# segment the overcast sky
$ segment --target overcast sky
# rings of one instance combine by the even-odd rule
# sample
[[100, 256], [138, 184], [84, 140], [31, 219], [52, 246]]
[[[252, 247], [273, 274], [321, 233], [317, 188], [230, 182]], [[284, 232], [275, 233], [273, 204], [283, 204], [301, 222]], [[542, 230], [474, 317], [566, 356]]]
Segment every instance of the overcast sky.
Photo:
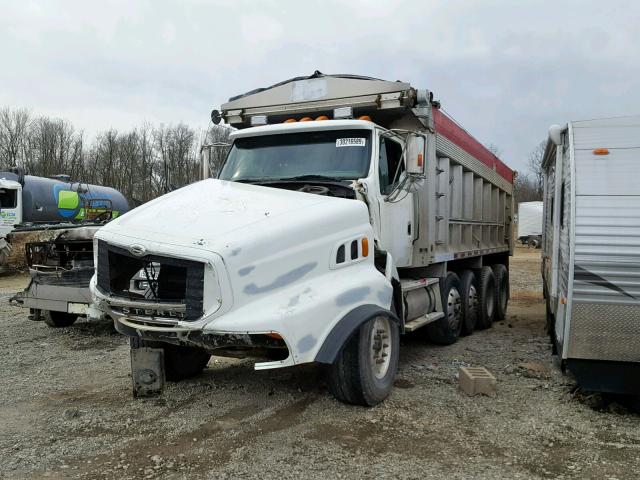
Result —
[[504, 1], [485, 2], [425, 1], [252, 1], [52, 1], [0, 0], [0, 106], [27, 107], [33, 112], [66, 118], [90, 136], [105, 128], [127, 129], [147, 121], [157, 124], [184, 122], [201, 129], [207, 127], [210, 110], [234, 95], [295, 76], [311, 74], [316, 68], [324, 73], [351, 73], [410, 82], [414, 87], [431, 89], [444, 108], [483, 143], [499, 145], [504, 160], [516, 170], [524, 170], [529, 152], [545, 137], [549, 124], [592, 117], [640, 113], [640, 2], [608, 0], [564, 2]]

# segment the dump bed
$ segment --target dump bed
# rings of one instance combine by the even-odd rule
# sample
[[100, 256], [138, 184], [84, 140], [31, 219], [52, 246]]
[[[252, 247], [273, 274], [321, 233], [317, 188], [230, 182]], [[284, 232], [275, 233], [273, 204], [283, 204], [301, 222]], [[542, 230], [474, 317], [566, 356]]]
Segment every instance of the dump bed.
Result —
[[322, 117], [334, 118], [335, 109], [351, 108], [353, 118], [367, 117], [377, 125], [387, 129], [422, 132], [427, 138], [426, 178], [414, 185], [417, 196], [419, 234], [414, 243], [413, 266], [509, 251], [512, 245], [512, 217], [513, 171], [450, 117], [444, 113], [430, 91], [415, 89], [409, 83], [352, 75], [326, 75], [316, 72], [308, 77], [299, 77], [231, 98], [222, 108], [221, 116], [228, 123], [237, 128], [251, 127], [254, 119], [271, 124]]

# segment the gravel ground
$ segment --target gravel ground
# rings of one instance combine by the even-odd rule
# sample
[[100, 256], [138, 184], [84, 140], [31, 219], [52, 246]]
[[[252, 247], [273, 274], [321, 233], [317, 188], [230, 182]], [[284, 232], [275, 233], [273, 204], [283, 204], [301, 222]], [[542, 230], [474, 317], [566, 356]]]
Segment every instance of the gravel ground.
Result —
[[[55, 329], [27, 320], [27, 311], [8, 305], [7, 298], [27, 283], [26, 276], [0, 277], [0, 365], [0, 478], [103, 478], [107, 479], [180, 478], [446, 478], [450, 479], [521, 478], [632, 479], [640, 472], [640, 417], [612, 400], [575, 391], [571, 379], [562, 375], [553, 363], [544, 329], [544, 316], [539, 269], [539, 252], [519, 248], [511, 266], [512, 297], [508, 319], [446, 348], [430, 345], [419, 337], [403, 337], [399, 373], [393, 395], [381, 405], [368, 409], [340, 404], [328, 394], [320, 369], [312, 366], [270, 371], [253, 371], [251, 360], [213, 358], [201, 377], [170, 386], [161, 398], [134, 401], [131, 395], [128, 343], [107, 325], [80, 321], [68, 329]], [[458, 391], [456, 374], [460, 365], [485, 366], [498, 378], [497, 397], [467, 397]]]

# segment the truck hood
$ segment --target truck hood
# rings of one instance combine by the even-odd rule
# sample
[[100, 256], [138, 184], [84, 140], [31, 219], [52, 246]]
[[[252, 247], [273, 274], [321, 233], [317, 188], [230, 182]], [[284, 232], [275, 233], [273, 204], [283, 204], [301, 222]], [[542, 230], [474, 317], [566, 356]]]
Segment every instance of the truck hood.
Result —
[[332, 211], [340, 211], [344, 216], [345, 210], [358, 209], [357, 215], [362, 215], [361, 210], [367, 208], [361, 202], [286, 190], [212, 179], [208, 179], [185, 187], [165, 195], [131, 211], [105, 225], [96, 236], [106, 240], [118, 236], [207, 250], [224, 256], [226, 251], [230, 252], [257, 236], [264, 238], [281, 236], [291, 229], [298, 228], [309, 221], [309, 216], [330, 217]]

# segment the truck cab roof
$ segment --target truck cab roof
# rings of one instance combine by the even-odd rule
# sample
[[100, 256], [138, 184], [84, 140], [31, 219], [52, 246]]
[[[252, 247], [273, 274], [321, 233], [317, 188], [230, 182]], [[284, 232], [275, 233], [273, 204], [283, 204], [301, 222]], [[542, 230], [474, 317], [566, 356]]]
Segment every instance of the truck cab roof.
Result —
[[230, 136], [231, 139], [278, 134], [328, 130], [338, 130], [355, 129], [372, 130], [379, 127], [374, 123], [366, 120], [323, 120], [321, 121], [312, 121], [289, 123], [280, 123], [248, 128], [241, 130], [234, 131]]

